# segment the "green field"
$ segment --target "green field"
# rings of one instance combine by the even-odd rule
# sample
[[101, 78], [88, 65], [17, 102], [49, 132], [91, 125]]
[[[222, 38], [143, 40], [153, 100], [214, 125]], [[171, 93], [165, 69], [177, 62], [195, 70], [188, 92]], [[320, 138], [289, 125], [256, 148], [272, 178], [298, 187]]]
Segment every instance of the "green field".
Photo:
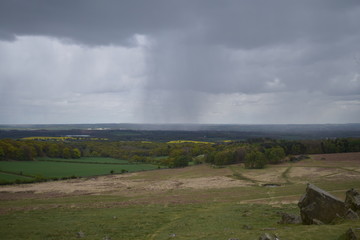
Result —
[[112, 158], [98, 157], [84, 157], [77, 159], [71, 159], [57, 158], [41, 157], [43, 158], [38, 158], [35, 160], [40, 161], [44, 161], [71, 162], [91, 163], [101, 163], [106, 164], [106, 163], [125, 164], [134, 164], [128, 162], [130, 161], [126, 160]]
[[9, 181], [9, 182], [14, 181], [18, 179], [23, 180], [32, 179], [29, 177], [23, 176], [12, 174], [0, 172], [0, 180]]
[[[244, 239], [257, 240], [262, 233], [276, 233], [280, 239], [303, 240], [342, 240], [345, 232], [351, 227], [360, 228], [360, 220], [342, 220], [335, 224], [326, 225], [278, 224], [280, 217], [279, 212], [299, 214], [297, 202], [305, 190], [307, 182], [311, 182], [343, 200], [345, 193], [350, 188], [360, 189], [360, 153], [348, 155], [337, 154], [335, 159], [330, 159], [329, 155], [314, 156], [310, 159], [299, 162], [270, 165], [265, 169], [257, 170], [244, 169], [241, 164], [215, 168], [209, 165], [198, 165], [180, 169], [166, 169], [142, 172], [135, 174], [123, 174], [120, 178], [108, 177], [92, 179], [79, 179], [68, 181], [47, 182], [41, 184], [1, 186], [0, 194], [0, 236], [4, 239], [50, 239], [54, 240], [79, 239], [78, 232], [83, 233], [83, 239], [142, 240], [215, 240]], [[264, 187], [263, 183], [279, 183], [279, 187]], [[72, 191], [61, 192], [64, 187]]]
[[[32, 177], [53, 178], [83, 177], [112, 174], [127, 172], [133, 172], [157, 169], [158, 166], [150, 164], [130, 164], [124, 160], [119, 160], [111, 158], [82, 158], [74, 160], [72, 159], [57, 159], [43, 158], [38, 161], [0, 161], [0, 181], [14, 181], [17, 179], [24, 179], [24, 176]], [[15, 175], [11, 175], [12, 172]]]

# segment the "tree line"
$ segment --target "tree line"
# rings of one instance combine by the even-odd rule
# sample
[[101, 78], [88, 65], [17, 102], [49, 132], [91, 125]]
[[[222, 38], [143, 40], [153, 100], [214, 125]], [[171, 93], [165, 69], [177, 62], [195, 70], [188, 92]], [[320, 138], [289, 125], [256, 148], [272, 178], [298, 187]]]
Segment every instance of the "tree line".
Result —
[[81, 158], [81, 151], [77, 148], [69, 144], [63, 143], [52, 142], [34, 141], [23, 141], [7, 139], [2, 139], [0, 142], [0, 160], [10, 160], [27, 161], [31, 161], [38, 157], [43, 157], [66, 158], [68, 159], [73, 158]]
[[208, 163], [220, 166], [237, 163], [244, 163], [245, 167], [250, 168], [262, 168], [267, 164], [276, 164], [297, 155], [310, 154], [335, 153], [348, 152], [360, 152], [360, 139], [356, 138], [325, 139], [321, 140], [303, 140], [299, 141], [279, 140], [259, 138], [260, 139], [250, 139], [246, 141], [238, 141], [218, 142], [213, 144], [197, 142], [185, 142], [175, 143], [140, 141], [77, 141], [51, 142], [31, 140], [22, 141], [18, 140], [4, 139], [0, 140], [0, 160], [13, 160], [30, 161], [38, 157], [74, 158], [87, 157], [110, 157], [128, 160], [132, 162], [142, 162], [168, 166], [169, 167], [181, 167], [186, 166], [190, 163], [195, 164]]

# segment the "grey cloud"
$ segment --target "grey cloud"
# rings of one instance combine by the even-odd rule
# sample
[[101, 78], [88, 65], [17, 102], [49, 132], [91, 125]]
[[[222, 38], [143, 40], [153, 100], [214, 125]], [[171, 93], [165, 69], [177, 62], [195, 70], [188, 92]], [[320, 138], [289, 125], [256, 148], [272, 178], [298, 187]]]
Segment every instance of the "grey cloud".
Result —
[[295, 39], [311, 37], [320, 41], [331, 41], [337, 37], [352, 34], [358, 30], [358, 16], [360, 4], [358, 1], [337, 1], [333, 0], [301, 1], [278, 0], [274, 1], [259, 0], [253, 1], [236, 1], [230, 0], [218, 2], [213, 0], [201, 1], [169, 1], [165, 0], [143, 1], [139, 0], [127, 1], [120, 1], [110, 0], [100, 1], [92, 0], [64, 1], [44, 0], [22, 1], [3, 0], [0, 4], [0, 28], [4, 35], [8, 36], [19, 35], [45, 35], [63, 38], [68, 38], [88, 44], [129, 44], [129, 38], [136, 33], [152, 35], [156, 35], [161, 32], [175, 30], [188, 31], [196, 26], [198, 31], [193, 32], [189, 40], [242, 48], [249, 48], [272, 44], [279, 44], [291, 42]]
[[0, 28], [4, 35], [8, 36], [21, 35], [37, 35], [50, 36], [74, 40], [84, 44], [97, 45], [120, 44], [127, 45], [131, 44], [130, 38], [137, 33], [148, 34], [174, 27], [187, 21], [184, 7], [176, 1], [168, 1], [164, 0], [148, 1], [135, 0], [131, 1], [123, 1], [107, 0], [103, 1], [91, 0], [81, 0], [73, 1], [65, 0], [61, 1], [51, 0], [14, 1], [9, 0], [0, 1]]
[[[357, 107], [360, 88], [358, 77], [360, 66], [353, 58], [360, 55], [360, 28], [360, 2], [356, 0], [339, 1], [335, 0], [263, 0], [245, 1], [227, 0], [223, 1], [211, 0], [178, 1], [172, 0], [141, 0], [123, 1], [107, 0], [101, 1], [93, 0], [63, 1], [47, 0], [2, 0], [0, 4], [0, 39], [16, 44], [20, 36], [42, 36], [53, 38], [60, 46], [77, 46], [55, 51], [50, 47], [27, 40], [33, 46], [25, 46], [21, 49], [26, 53], [29, 49], [38, 48], [43, 57], [31, 51], [30, 63], [22, 66], [14, 64], [16, 71], [10, 72], [6, 65], [0, 66], [1, 86], [11, 100], [22, 90], [31, 103], [37, 94], [46, 96], [52, 93], [51, 86], [66, 92], [62, 99], [71, 98], [71, 93], [87, 94], [101, 96], [111, 93], [125, 95], [135, 89], [142, 88], [142, 95], [128, 101], [137, 101], [144, 122], [211, 122], [212, 118], [221, 121], [235, 122], [244, 119], [248, 122], [255, 118], [266, 119], [261, 112], [266, 112], [274, 123], [290, 113], [293, 117], [288, 121], [295, 122], [302, 117], [293, 108], [311, 98], [307, 107], [309, 116], [324, 108], [322, 120], [332, 116], [336, 121], [355, 121], [351, 118], [360, 118]], [[44, 80], [47, 73], [41, 72], [41, 68], [53, 70], [57, 75], [48, 83]], [[122, 47], [122, 51], [110, 50], [103, 54], [93, 54], [98, 48], [105, 47]], [[142, 47], [133, 40], [137, 33], [145, 37], [149, 44]], [[25, 74], [29, 74], [27, 89], [16, 84]], [[8, 56], [0, 56], [0, 61], [8, 61], [15, 53]], [[30, 86], [43, 86], [47, 93]], [[347, 97], [338, 106], [336, 98]], [[68, 61], [62, 61], [67, 53], [71, 55]], [[278, 99], [261, 96], [280, 95]], [[132, 50], [137, 48], [139, 52], [127, 52]], [[141, 119], [137, 116], [131, 118], [127, 119]], [[338, 113], [344, 117], [334, 117]], [[282, 107], [281, 102], [288, 102]], [[80, 98], [74, 97], [76, 103]], [[68, 88], [71, 83], [74, 89]]]

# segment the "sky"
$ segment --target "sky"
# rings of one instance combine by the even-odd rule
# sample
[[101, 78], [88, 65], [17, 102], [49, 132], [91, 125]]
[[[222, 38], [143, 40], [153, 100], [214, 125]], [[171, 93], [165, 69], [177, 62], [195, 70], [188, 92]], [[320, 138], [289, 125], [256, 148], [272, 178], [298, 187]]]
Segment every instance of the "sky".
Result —
[[116, 123], [159, 123], [274, 124], [360, 123], [360, 4], [358, 0], [196, 0], [0, 0], [0, 124]]

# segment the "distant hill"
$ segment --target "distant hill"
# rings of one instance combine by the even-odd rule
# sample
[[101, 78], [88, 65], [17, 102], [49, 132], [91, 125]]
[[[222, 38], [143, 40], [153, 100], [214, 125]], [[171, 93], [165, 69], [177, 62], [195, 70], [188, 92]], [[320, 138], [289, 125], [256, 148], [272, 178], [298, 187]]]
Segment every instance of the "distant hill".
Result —
[[242, 140], [252, 138], [298, 139], [342, 138], [347, 137], [360, 137], [360, 123], [344, 124], [280, 124], [258, 125], [214, 124], [134, 124], [122, 123], [118, 124], [114, 123], [112, 124], [52, 124], [30, 125], [0, 125], [0, 138], [11, 138], [15, 139], [24, 137], [39, 136], [46, 136], [89, 135], [95, 137], [109, 138], [111, 140], [127, 140], [138, 141], [147, 140], [154, 141], [187, 140], [204, 140], [208, 141], [227, 140]]

